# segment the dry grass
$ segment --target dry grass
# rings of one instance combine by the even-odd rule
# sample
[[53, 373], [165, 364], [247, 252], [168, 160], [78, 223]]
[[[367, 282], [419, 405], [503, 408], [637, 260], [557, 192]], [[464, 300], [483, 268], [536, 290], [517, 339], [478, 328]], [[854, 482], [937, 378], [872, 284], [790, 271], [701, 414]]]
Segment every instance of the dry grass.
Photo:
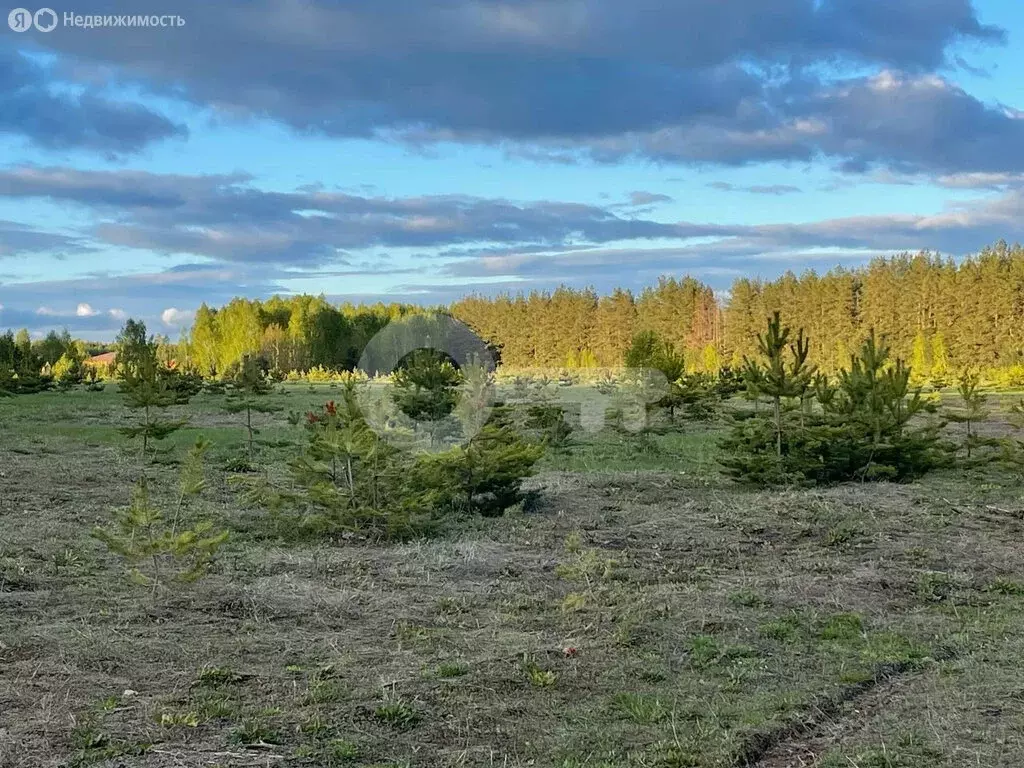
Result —
[[[118, 415], [116, 401], [103, 395], [92, 401], [47, 395], [19, 414], [16, 400], [0, 403], [0, 473], [0, 766], [469, 766], [650, 767], [719, 766], [1017, 766], [1024, 751], [1024, 559], [1020, 487], [1000, 475], [941, 476], [922, 484], [846, 486], [822, 491], [753, 492], [724, 484], [701, 463], [663, 472], [546, 472], [533, 481], [541, 496], [538, 509], [475, 524], [430, 541], [384, 547], [354, 540], [344, 546], [285, 547], [246, 536], [248, 518], [215, 472], [209, 504], [223, 524], [240, 529], [213, 574], [193, 589], [155, 601], [120, 578], [119, 564], [87, 533], [126, 499], [134, 464], [97, 414]], [[200, 406], [197, 421], [221, 439], [237, 440], [227, 421]], [[90, 431], [79, 434], [47, 428], [67, 420]], [[652, 463], [672, 464], [666, 446]]]

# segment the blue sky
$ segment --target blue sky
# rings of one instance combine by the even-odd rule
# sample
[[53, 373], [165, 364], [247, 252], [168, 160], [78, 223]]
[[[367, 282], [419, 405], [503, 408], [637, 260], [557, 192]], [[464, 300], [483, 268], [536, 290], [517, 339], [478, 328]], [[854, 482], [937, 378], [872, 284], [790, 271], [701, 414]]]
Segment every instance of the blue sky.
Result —
[[[1013, 0], [648, 0], [226, 0], [216, 3], [183, 0], [174, 5], [184, 27], [88, 29], [61, 25], [51, 32], [1, 30], [0, 45], [0, 327], [65, 328], [89, 338], [111, 338], [127, 315], [144, 318], [152, 330], [176, 336], [199, 304], [293, 292], [324, 293], [335, 299], [446, 302], [462, 294], [577, 286], [641, 288], [663, 274], [691, 274], [724, 291], [736, 277], [857, 265], [875, 255], [927, 249], [962, 257], [997, 239], [1024, 241], [1024, 8]], [[107, 15], [167, 12], [145, 1], [92, 0], [54, 11]]]

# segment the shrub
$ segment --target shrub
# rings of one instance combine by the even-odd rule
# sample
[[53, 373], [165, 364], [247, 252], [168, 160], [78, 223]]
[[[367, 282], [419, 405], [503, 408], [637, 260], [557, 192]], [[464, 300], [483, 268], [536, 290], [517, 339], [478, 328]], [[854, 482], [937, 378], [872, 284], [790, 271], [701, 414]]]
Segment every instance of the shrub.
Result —
[[463, 446], [458, 446], [440, 454], [423, 454], [416, 459], [411, 478], [412, 487], [426, 490], [433, 504], [443, 509], [471, 511], [490, 516], [498, 515], [522, 500], [521, 482], [533, 473], [533, 467], [543, 454], [543, 446], [524, 440], [509, 423], [510, 413], [505, 409], [496, 409], [490, 421]]
[[521, 500], [521, 484], [541, 455], [544, 447], [525, 441], [507, 422], [508, 415], [499, 411], [465, 444], [441, 453], [412, 454], [398, 450], [380, 438], [367, 423], [359, 408], [354, 383], [343, 388], [341, 401], [330, 401], [322, 408], [304, 416], [308, 442], [290, 465], [293, 489], [274, 489], [265, 478], [235, 481], [247, 489], [248, 499], [271, 510], [278, 534], [292, 538], [297, 535], [337, 537], [356, 533], [386, 539], [401, 539], [430, 533], [446, 514], [471, 511], [495, 515]]
[[631, 345], [624, 355], [626, 368], [658, 372], [664, 376], [667, 389], [662, 397], [653, 404], [657, 407], [668, 410], [672, 422], [680, 410], [685, 418], [704, 421], [714, 415], [716, 402], [721, 396], [716, 385], [717, 377], [712, 373], [687, 373], [684, 355], [671, 344], [652, 331], [645, 331], [634, 336]]
[[163, 381], [167, 391], [173, 395], [174, 404], [181, 405], [187, 404], [191, 398], [204, 390], [205, 386], [202, 376], [195, 372], [185, 372], [175, 368], [170, 368], [160, 365], [157, 369], [157, 377]]
[[42, 372], [25, 369], [18, 371], [0, 364], [0, 396], [6, 396], [24, 394], [31, 394], [48, 390], [53, 384], [53, 377]]
[[557, 449], [565, 447], [574, 430], [572, 425], [566, 419], [565, 410], [558, 404], [537, 404], [528, 406], [524, 426], [525, 430], [537, 434], [546, 447]]

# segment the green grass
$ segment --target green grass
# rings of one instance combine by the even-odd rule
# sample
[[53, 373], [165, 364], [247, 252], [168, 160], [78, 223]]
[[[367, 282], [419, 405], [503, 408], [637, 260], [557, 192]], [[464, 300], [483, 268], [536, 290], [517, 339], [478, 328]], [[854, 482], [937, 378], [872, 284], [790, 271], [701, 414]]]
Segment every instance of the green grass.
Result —
[[[755, 491], [728, 484], [714, 469], [718, 435], [712, 426], [693, 425], [651, 436], [576, 432], [565, 449], [546, 456], [533, 483], [537, 502], [500, 518], [467, 521], [430, 540], [383, 546], [353, 536], [333, 547], [312, 540], [295, 546], [249, 534], [254, 514], [233, 492], [222, 464], [238, 452], [244, 435], [238, 418], [221, 412], [221, 397], [202, 395], [180, 410], [192, 423], [168, 441], [172, 460], [200, 434], [213, 441], [204, 507], [233, 537], [205, 581], [156, 598], [124, 580], [119, 562], [88, 534], [125, 500], [139, 472], [137, 452], [116, 430], [132, 418], [113, 393], [48, 393], [1, 401], [0, 668], [9, 685], [0, 751], [16, 743], [28, 766], [162, 762], [196, 768], [236, 756], [283, 766], [405, 765], [734, 768], [755, 752], [763, 765], [788, 765], [796, 753], [821, 766], [1014, 766], [1023, 752], [1024, 554], [1018, 541], [1024, 495], [1016, 479], [994, 471], [946, 472], [909, 485], [851, 485], [825, 489]], [[338, 394], [326, 386], [293, 385], [275, 398], [288, 410], [303, 410]], [[261, 438], [276, 443], [302, 437], [278, 415], [261, 420]], [[156, 496], [175, 494], [175, 468], [147, 465]], [[281, 473], [291, 449], [278, 444], [261, 449], [262, 467]]]
[[567, 450], [552, 452], [545, 457], [542, 464], [543, 469], [572, 472], [663, 471], [692, 474], [695, 478], [704, 478], [714, 474], [719, 433], [690, 427], [690, 431], [648, 435], [623, 434], [607, 428], [596, 434], [582, 432], [573, 434], [571, 447]]

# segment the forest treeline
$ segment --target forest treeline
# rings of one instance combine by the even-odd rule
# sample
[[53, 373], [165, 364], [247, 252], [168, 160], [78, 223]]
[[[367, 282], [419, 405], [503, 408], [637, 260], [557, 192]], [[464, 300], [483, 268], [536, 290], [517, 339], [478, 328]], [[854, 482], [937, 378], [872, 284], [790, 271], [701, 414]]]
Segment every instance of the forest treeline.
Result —
[[1024, 383], [1024, 248], [1000, 242], [961, 262], [924, 252], [876, 259], [860, 269], [836, 268], [822, 275], [810, 270], [799, 276], [789, 272], [772, 281], [744, 278], [735, 281], [728, 296], [718, 299], [709, 287], [691, 278], [664, 278], [637, 296], [620, 289], [607, 296], [562, 288], [552, 293], [490, 299], [473, 296], [452, 305], [452, 312], [502, 348], [502, 363], [518, 366], [620, 365], [634, 333], [652, 330], [685, 354], [691, 370], [714, 370], [723, 365], [738, 366], [745, 357], [757, 354], [757, 338], [768, 318], [778, 311], [793, 328], [802, 328], [811, 339], [810, 360], [823, 371], [834, 372], [845, 366], [872, 329], [891, 346], [893, 355], [907, 359], [918, 377], [944, 378], [965, 366], [1016, 372]]
[[[810, 270], [798, 276], [789, 272], [774, 280], [736, 279], [727, 297], [691, 277], [666, 278], [637, 294], [620, 288], [603, 297], [592, 290], [561, 287], [553, 291], [493, 297], [468, 296], [444, 308], [500, 349], [501, 364], [514, 367], [577, 368], [620, 366], [633, 337], [650, 330], [684, 354], [689, 370], [714, 371], [724, 366], [736, 366], [757, 351], [757, 335], [773, 312], [780, 312], [790, 326], [803, 329], [811, 339], [810, 359], [822, 371], [833, 372], [845, 365], [872, 329], [922, 378], [942, 379], [966, 366], [1001, 372], [1000, 377], [1024, 381], [1024, 248], [1000, 242], [961, 262], [926, 252], [876, 259], [860, 269], [836, 268], [822, 275]], [[261, 301], [236, 298], [222, 308], [199, 307], [190, 333], [168, 351], [180, 364], [206, 375], [221, 375], [247, 355], [261, 355], [269, 369], [281, 372], [354, 368], [367, 341], [392, 320], [430, 309], [404, 304], [333, 305], [323, 298], [303, 295]], [[58, 339], [54, 336], [34, 345], [50, 363], [59, 356]], [[9, 338], [12, 351], [27, 340]], [[5, 344], [0, 340], [0, 359], [3, 363]]]
[[[863, 268], [785, 274], [775, 280], [737, 279], [727, 297], [717, 296], [710, 287], [691, 277], [666, 278], [636, 294], [620, 288], [602, 297], [592, 290], [561, 287], [553, 291], [493, 297], [469, 296], [453, 303], [447, 310], [501, 350], [501, 364], [514, 367], [575, 368], [620, 366], [634, 335], [652, 330], [685, 355], [690, 370], [711, 370], [736, 365], [757, 352], [757, 338], [767, 318], [778, 310], [792, 327], [803, 328], [812, 341], [809, 359], [823, 371], [835, 371], [846, 364], [872, 329], [891, 346], [893, 355], [907, 359], [918, 377], [944, 378], [965, 366], [1004, 371], [1016, 370], [1024, 381], [1024, 248], [1000, 242], [960, 262], [925, 252], [875, 259]], [[218, 311], [201, 307], [188, 342], [188, 359], [204, 374], [224, 369], [247, 353], [262, 353], [271, 366], [284, 371], [314, 367], [353, 367], [365, 342], [391, 320], [423, 309], [401, 304], [334, 307], [321, 298], [302, 296], [260, 302], [237, 299]]]

